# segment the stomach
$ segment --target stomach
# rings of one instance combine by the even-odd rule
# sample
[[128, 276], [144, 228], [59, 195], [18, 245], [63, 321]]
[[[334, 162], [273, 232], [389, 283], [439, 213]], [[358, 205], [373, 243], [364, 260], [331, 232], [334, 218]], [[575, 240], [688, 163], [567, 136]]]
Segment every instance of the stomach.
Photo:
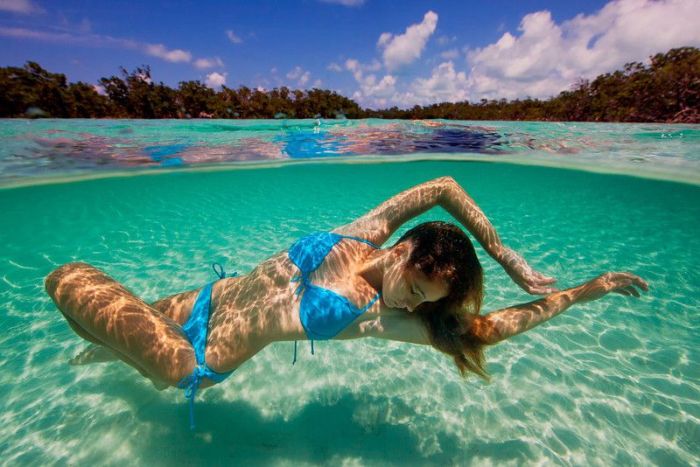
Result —
[[[465, 136], [465, 128], [442, 134], [420, 133], [417, 126], [386, 128], [402, 143], [374, 142], [382, 122], [339, 124], [334, 142], [303, 135], [308, 122], [288, 122], [299, 134], [278, 128], [245, 130], [258, 135], [270, 130], [283, 157], [259, 166], [228, 160], [217, 166], [206, 154], [233, 154], [242, 143], [226, 138], [235, 132], [201, 125], [257, 125], [253, 122], [168, 123], [116, 121], [83, 122], [31, 121], [32, 134], [4, 121], [6, 140], [17, 156], [2, 163], [0, 248], [1, 348], [3, 423], [0, 430], [7, 462], [36, 463], [122, 462], [207, 464], [225, 458], [248, 463], [318, 463], [326, 459], [367, 464], [384, 462], [460, 463], [469, 458], [492, 463], [693, 463], [699, 457], [700, 341], [696, 332], [700, 250], [700, 173], [697, 126], [489, 123], [471, 124], [482, 136]], [[304, 234], [346, 224], [399, 191], [444, 174], [454, 177], [480, 205], [506, 244], [524, 255], [536, 269], [558, 278], [559, 287], [574, 286], [607, 270], [629, 270], [648, 280], [652, 291], [640, 300], [617, 296], [574, 307], [546, 324], [486, 351], [492, 383], [461, 379], [450, 359], [429, 347], [374, 339], [316, 342], [314, 356], [303, 342], [292, 368], [293, 343], [280, 342], [267, 346], [223, 383], [198, 394], [196, 435], [189, 433], [187, 406], [181, 390], [158, 392], [120, 361], [74, 368], [66, 363], [86, 345], [66, 324], [42, 289], [44, 275], [63, 263], [80, 259], [100, 268], [148, 302], [178, 292], [195, 289], [216, 278], [209, 263], [220, 262], [228, 272], [251, 273], [266, 260], [267, 288], [273, 290], [294, 274], [281, 260], [287, 247]], [[197, 149], [203, 164], [183, 153], [181, 166], [128, 166], [120, 159], [99, 164], [116, 134], [130, 151], [182, 141]], [[486, 278], [485, 312], [532, 300], [478, 246]], [[29, 141], [55, 128], [75, 137], [92, 132], [93, 150], [58, 151]], [[445, 211], [435, 208], [398, 229], [390, 244], [413, 225], [428, 220], [453, 221]], [[420, 152], [423, 137], [444, 148], [457, 139], [455, 152]], [[37, 144], [36, 159], [28, 159], [29, 144]], [[338, 157], [345, 142], [355, 151]]]

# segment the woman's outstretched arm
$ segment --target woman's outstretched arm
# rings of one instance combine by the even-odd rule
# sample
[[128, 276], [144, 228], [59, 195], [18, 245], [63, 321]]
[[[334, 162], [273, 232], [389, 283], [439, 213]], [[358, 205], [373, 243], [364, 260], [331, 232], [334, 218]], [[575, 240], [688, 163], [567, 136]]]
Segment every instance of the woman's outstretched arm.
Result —
[[394, 196], [355, 221], [335, 230], [339, 233], [359, 236], [381, 245], [404, 223], [437, 205], [444, 208], [472, 234], [492, 258], [499, 262], [512, 279], [528, 293], [539, 294], [554, 291], [550, 285], [556, 281], [533, 270], [521, 256], [503, 245], [494, 227], [476, 203], [452, 177], [444, 176], [419, 184]]
[[542, 299], [496, 311], [485, 315], [476, 317], [472, 325], [472, 332], [482, 341], [487, 344], [494, 344], [508, 338], [526, 331], [548, 320], [569, 308], [573, 304], [586, 302], [598, 299], [611, 292], [639, 297], [638, 288], [644, 291], [648, 291], [648, 285], [642, 278], [630, 273], [615, 273], [609, 272], [576, 287], [553, 293]]

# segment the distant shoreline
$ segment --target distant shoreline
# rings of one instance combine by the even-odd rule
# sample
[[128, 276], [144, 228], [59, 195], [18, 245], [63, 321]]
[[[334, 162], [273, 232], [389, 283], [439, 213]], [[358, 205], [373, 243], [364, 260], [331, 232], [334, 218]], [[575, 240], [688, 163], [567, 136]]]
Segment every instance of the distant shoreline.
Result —
[[603, 124], [607, 123], [622, 124], [639, 124], [650, 123], [668, 125], [700, 125], [700, 120], [695, 122], [653, 121], [642, 120], [636, 121], [590, 120], [548, 120], [544, 119], [538, 120], [516, 119], [469, 119], [447, 118], [407, 118], [361, 117], [340, 119], [319, 117], [313, 117], [299, 118], [291, 117], [280, 119], [262, 117], [240, 118], [232, 118], [170, 117], [149, 118], [127, 117], [34, 117], [18, 116], [16, 117], [0, 117], [0, 121], [6, 120], [11, 121], [18, 121], [22, 120], [31, 121], [72, 120], [81, 120], [106, 121], [110, 120], [125, 121], [163, 121], [167, 120], [205, 122], [218, 121], [222, 122], [251, 121], [306, 121], [313, 122], [317, 120], [331, 122], [339, 122], [345, 120], [376, 120], [425, 121], [472, 122], [495, 122], [548, 123], [578, 123]]
[[[185, 117], [180, 118], [174, 117], [147, 118], [127, 117], [115, 117], [111, 116], [103, 117], [34, 117], [19, 116], [15, 117], [0, 117], [0, 121], [24, 121], [79, 120], [104, 121], [114, 120], [119, 121], [178, 121], [211, 122], [215, 121], [222, 122], [269, 121], [273, 122], [288, 121], [306, 121], [312, 123], [320, 119], [311, 117], [303, 118], [287, 117], [280, 119], [262, 117], [252, 118], [215, 118]], [[558, 123], [567, 124], [571, 123], [582, 124], [603, 124], [607, 123], [635, 125], [647, 123], [669, 125], [700, 125], [700, 120], [695, 122], [637, 121], [614, 121], [576, 120], [550, 120], [496, 119], [468, 119], [464, 120], [456, 118], [407, 118], [362, 117], [338, 119], [320, 117], [321, 122], [340, 122], [344, 120], [356, 121], [361, 120], [437, 121], [458, 122], [505, 122], [538, 123]]]
[[406, 120], [433, 120], [568, 122], [671, 123], [700, 124], [700, 48], [683, 47], [650, 57], [649, 65], [637, 62], [628, 63], [621, 70], [601, 75], [590, 81], [581, 79], [568, 90], [546, 100], [527, 98], [509, 101], [505, 99], [438, 103], [406, 109], [395, 107], [380, 110], [364, 109], [356, 102], [333, 91], [320, 89], [292, 90], [284, 86], [270, 90], [241, 87], [235, 89], [224, 86], [218, 92], [197, 81], [181, 81], [177, 89], [153, 81], [149, 65], [145, 65], [130, 72], [122, 67], [121, 75], [100, 79], [97, 85], [82, 82], [68, 83], [64, 74], [48, 72], [36, 62], [27, 62], [24, 67], [0, 67], [0, 118], [58, 118], [173, 119], [208, 118], [240, 120], [279, 119], [354, 119], [372, 118]]

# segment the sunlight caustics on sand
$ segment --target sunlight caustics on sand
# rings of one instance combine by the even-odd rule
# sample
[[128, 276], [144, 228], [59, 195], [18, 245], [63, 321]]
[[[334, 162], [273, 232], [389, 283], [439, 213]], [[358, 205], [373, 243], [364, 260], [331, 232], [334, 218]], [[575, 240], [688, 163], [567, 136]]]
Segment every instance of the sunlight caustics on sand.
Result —
[[[398, 163], [349, 164], [344, 160], [200, 171], [158, 166], [156, 159], [180, 158], [189, 168], [187, 143], [173, 138], [170, 149], [152, 149], [149, 165], [164, 169], [147, 177], [130, 176], [129, 167], [108, 161], [105, 168], [67, 142], [65, 153], [37, 142], [35, 162], [64, 175], [121, 174], [111, 178], [33, 185], [31, 181], [51, 176], [16, 161], [3, 165], [3, 183], [27, 179], [31, 185], [0, 190], [0, 298], [2, 303], [0, 345], [0, 451], [8, 464], [140, 463], [150, 465], [228, 463], [303, 465], [325, 462], [380, 466], [389, 462], [437, 465], [550, 463], [607, 465], [694, 464], [700, 455], [700, 339], [697, 332], [700, 243], [700, 187], [695, 184], [549, 167], [467, 161], [407, 161], [412, 153], [388, 155]], [[484, 209], [506, 244], [523, 254], [540, 271], [558, 278], [560, 287], [571, 287], [608, 270], [635, 272], [649, 281], [651, 292], [637, 300], [617, 295], [573, 308], [536, 329], [486, 351], [493, 382], [461, 381], [450, 359], [429, 348], [373, 339], [317, 343], [315, 357], [302, 344], [297, 365], [291, 367], [292, 343], [276, 343], [239, 368], [230, 379], [197, 395], [197, 432], [189, 432], [187, 407], [182, 390], [155, 391], [149, 382], [119, 361], [75, 368], [67, 362], [86, 345], [65, 322], [43, 290], [43, 278], [58, 265], [79, 259], [102, 269], [147, 301], [199, 286], [213, 279], [209, 263], [216, 261], [243, 274], [268, 257], [288, 247], [303, 234], [344, 224], [397, 192], [433, 177], [452, 175]], [[481, 249], [477, 249], [486, 273], [485, 312], [530, 300]], [[658, 148], [638, 157], [667, 157], [697, 180], [697, 152], [664, 156], [666, 140], [650, 129], [645, 137], [637, 129], [629, 144]], [[500, 143], [506, 131], [485, 125], [481, 135], [470, 141], [491, 162], [519, 151]], [[142, 124], [85, 122], [94, 136], [100, 124], [107, 139], [115, 132], [133, 128], [131, 147], [145, 148], [149, 128]], [[451, 220], [447, 212], [436, 208], [403, 227], [387, 245], [416, 223], [432, 219]], [[571, 158], [600, 161], [603, 156], [582, 145]], [[579, 138], [565, 143], [569, 148], [597, 138], [582, 125]], [[2, 121], [3, 141], [10, 132], [21, 147], [26, 141]], [[207, 139], [183, 128], [183, 138]], [[72, 173], [65, 159], [78, 160]]]

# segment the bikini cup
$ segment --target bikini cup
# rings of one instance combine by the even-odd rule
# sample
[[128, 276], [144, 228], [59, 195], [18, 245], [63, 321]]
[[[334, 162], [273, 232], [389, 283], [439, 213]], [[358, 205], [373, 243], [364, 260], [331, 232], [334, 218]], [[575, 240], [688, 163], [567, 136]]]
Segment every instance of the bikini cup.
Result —
[[379, 294], [364, 307], [358, 308], [345, 297], [331, 290], [308, 283], [300, 304], [300, 319], [309, 339], [318, 340], [332, 339], [369, 308], [379, 298]]
[[[290, 247], [288, 254], [293, 263], [299, 268], [299, 273], [290, 280], [299, 283], [295, 291], [296, 296], [302, 295], [299, 308], [300, 320], [307, 336], [311, 341], [313, 354], [313, 340], [325, 340], [333, 338], [377, 301], [382, 293], [377, 294], [371, 301], [362, 308], [358, 308], [345, 297], [331, 290], [313, 284], [309, 279], [311, 273], [317, 269], [322, 263], [335, 244], [344, 238], [348, 238], [368, 244], [376, 248], [380, 248], [370, 241], [357, 237], [347, 236], [329, 232], [316, 232], [308, 235], [300, 239]], [[294, 361], [296, 361], [296, 340], [295, 343], [295, 354]]]

